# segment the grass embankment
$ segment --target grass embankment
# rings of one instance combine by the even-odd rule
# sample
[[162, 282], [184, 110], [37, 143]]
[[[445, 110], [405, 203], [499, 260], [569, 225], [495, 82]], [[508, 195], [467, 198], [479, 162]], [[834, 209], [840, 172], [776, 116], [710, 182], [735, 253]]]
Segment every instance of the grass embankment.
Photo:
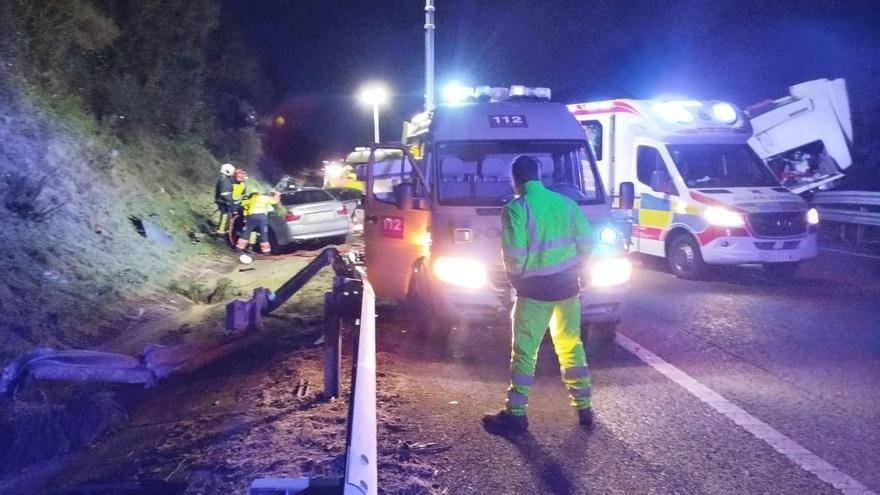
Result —
[[[23, 84], [6, 73], [0, 73], [0, 194], [3, 198], [0, 267], [4, 275], [0, 290], [0, 364], [34, 347], [88, 348], [118, 335], [123, 329], [115, 324], [126, 302], [153, 292], [167, 290], [180, 267], [220, 252], [222, 248], [208, 238], [194, 244], [190, 233], [206, 230], [213, 212], [212, 195], [217, 162], [199, 143], [144, 135], [129, 135], [124, 138], [99, 123], [76, 102], [34, 90], [22, 91]], [[132, 218], [148, 221], [169, 234], [171, 242], [164, 244], [144, 237], [133, 227]]]

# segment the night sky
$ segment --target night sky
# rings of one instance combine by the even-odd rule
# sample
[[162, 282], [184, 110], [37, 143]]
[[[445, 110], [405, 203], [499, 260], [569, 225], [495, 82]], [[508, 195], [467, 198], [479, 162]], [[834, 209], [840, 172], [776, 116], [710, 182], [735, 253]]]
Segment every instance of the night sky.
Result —
[[[788, 85], [819, 77], [846, 77], [856, 128], [856, 147], [880, 152], [880, 128], [873, 118], [880, 110], [880, 1], [641, 1], [436, 0], [437, 93], [441, 92], [445, 81], [456, 80], [466, 84], [510, 85], [519, 83], [553, 88], [554, 99], [565, 103], [619, 97], [649, 98], [668, 93], [692, 97], [726, 99], [745, 106], [764, 99], [786, 96]], [[401, 121], [421, 109], [424, 87], [424, 2], [420, 0], [355, 1], [327, 0], [229, 0], [225, 6], [240, 20], [253, 50], [268, 61], [284, 86], [285, 99], [276, 110], [288, 117], [284, 140], [270, 143], [269, 154], [287, 149], [285, 162], [300, 165], [331, 156], [340, 156], [354, 146], [371, 141], [371, 113], [355, 97], [365, 81], [384, 81], [394, 94], [390, 105], [383, 108], [381, 130], [385, 140], [400, 140]]]

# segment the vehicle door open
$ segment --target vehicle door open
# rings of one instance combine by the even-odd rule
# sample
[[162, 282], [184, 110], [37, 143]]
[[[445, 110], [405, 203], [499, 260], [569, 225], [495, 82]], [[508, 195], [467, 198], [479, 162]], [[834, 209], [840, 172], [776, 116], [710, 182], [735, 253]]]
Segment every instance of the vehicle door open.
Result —
[[428, 209], [429, 195], [421, 170], [416, 167], [412, 158], [404, 148], [383, 145], [371, 147], [366, 173], [367, 180], [364, 201], [365, 218], [364, 233], [367, 270], [377, 295], [401, 300], [405, 299], [410, 280], [413, 264], [420, 258], [427, 255], [430, 242], [428, 231], [429, 213]]

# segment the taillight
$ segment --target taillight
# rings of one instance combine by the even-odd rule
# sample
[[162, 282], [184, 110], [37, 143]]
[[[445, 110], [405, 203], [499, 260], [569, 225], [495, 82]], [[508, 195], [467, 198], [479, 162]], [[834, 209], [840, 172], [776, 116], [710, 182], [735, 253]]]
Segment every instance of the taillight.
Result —
[[292, 222], [297, 221], [302, 218], [302, 217], [303, 216], [294, 214], [294, 213], [289, 212], [284, 215], [284, 221], [287, 222]]
[[337, 211], [338, 214], [341, 215], [346, 216], [348, 215], [348, 211], [345, 205], [342, 205]]

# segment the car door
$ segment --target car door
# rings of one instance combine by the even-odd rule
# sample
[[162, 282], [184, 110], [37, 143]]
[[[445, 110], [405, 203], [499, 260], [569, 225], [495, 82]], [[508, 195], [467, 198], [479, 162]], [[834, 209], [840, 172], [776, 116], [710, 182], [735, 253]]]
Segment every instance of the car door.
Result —
[[[366, 192], [364, 198], [365, 221], [364, 228], [366, 263], [369, 278], [377, 295], [402, 300], [406, 298], [413, 266], [418, 259], [428, 254], [428, 232], [430, 215], [428, 194], [424, 179], [410, 156], [403, 148], [387, 147], [373, 147], [368, 162]], [[411, 200], [403, 200], [404, 193], [401, 184], [409, 184], [413, 191]]]

